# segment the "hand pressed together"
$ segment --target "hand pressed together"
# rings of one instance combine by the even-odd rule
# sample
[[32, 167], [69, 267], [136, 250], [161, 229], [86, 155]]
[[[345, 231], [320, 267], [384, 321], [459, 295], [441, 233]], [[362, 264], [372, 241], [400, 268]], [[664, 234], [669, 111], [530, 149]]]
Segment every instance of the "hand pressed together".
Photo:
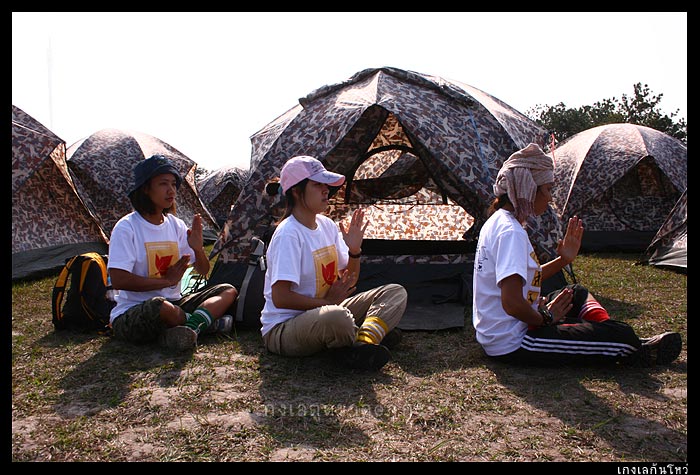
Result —
[[563, 319], [566, 314], [573, 308], [573, 290], [569, 288], [566, 288], [557, 295], [551, 302], [547, 303], [546, 297], [542, 297], [540, 304], [542, 305], [546, 305], [549, 311], [552, 315], [555, 323]]
[[171, 284], [167, 286], [172, 286], [180, 282], [189, 265], [190, 256], [189, 254], [185, 254], [174, 264], [167, 269], [165, 276], [165, 281]]
[[324, 298], [332, 304], [338, 304], [350, 296], [354, 292], [356, 288], [354, 284], [355, 280], [355, 273], [351, 273], [346, 269], [341, 271], [337, 279], [333, 283]]

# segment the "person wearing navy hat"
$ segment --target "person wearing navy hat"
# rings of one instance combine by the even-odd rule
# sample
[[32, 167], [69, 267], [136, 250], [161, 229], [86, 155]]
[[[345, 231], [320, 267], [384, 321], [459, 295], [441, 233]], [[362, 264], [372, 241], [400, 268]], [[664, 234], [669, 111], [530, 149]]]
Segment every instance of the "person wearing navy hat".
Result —
[[157, 154], [136, 164], [134, 168], [134, 183], [128, 195], [131, 196], [151, 178], [157, 175], [168, 173], [172, 174], [175, 178], [175, 183], [176, 189], [179, 189], [182, 179], [178, 171], [168, 158], [162, 155]]
[[167, 157], [157, 154], [138, 163], [133, 170], [133, 185], [127, 194], [134, 210], [121, 218], [112, 230], [109, 247], [108, 268], [112, 286], [116, 290], [115, 297], [116, 305], [111, 312], [110, 321], [115, 337], [135, 343], [159, 342], [166, 347], [177, 350], [194, 349], [200, 332], [215, 328], [230, 330], [233, 318], [226, 314], [239, 294], [232, 284], [222, 283], [182, 297], [180, 281], [190, 265], [201, 275], [207, 275], [210, 269], [210, 262], [203, 248], [203, 224], [200, 214], [195, 214], [190, 228], [175, 214], [177, 192], [182, 182], [181, 174]]

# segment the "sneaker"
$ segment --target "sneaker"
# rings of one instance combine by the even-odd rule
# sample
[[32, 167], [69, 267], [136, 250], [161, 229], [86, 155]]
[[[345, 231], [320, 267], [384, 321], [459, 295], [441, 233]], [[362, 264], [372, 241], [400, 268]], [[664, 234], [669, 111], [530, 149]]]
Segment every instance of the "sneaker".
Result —
[[370, 370], [376, 371], [383, 367], [391, 358], [391, 354], [388, 348], [382, 345], [366, 344], [360, 344], [338, 349], [337, 354], [338, 359], [341, 364], [351, 369]]
[[653, 356], [652, 356], [650, 347], [643, 345], [636, 351], [621, 360], [621, 364], [632, 367], [646, 368], [650, 368], [654, 365]]
[[191, 349], [197, 344], [197, 333], [191, 328], [184, 326], [178, 326], [169, 328], [161, 335], [160, 340], [161, 345], [174, 350], [181, 351]]
[[395, 328], [385, 335], [385, 336], [381, 342], [381, 345], [385, 346], [390, 350], [394, 349], [402, 340], [402, 333], [400, 329]]
[[232, 329], [233, 325], [233, 317], [230, 315], [224, 315], [217, 319], [205, 330], [204, 330], [203, 334], [226, 333], [230, 333]]
[[666, 365], [676, 360], [680, 354], [682, 347], [682, 339], [680, 333], [670, 332], [666, 332], [649, 338], [642, 339], [642, 346], [651, 351], [652, 359], [655, 353], [655, 363], [659, 365]]

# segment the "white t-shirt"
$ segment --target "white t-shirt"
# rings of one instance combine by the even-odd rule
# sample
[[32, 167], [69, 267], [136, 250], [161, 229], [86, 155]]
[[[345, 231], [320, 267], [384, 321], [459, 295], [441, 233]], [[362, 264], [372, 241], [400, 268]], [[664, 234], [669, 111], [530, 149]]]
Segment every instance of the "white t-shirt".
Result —
[[317, 228], [313, 231], [297, 221], [292, 215], [280, 223], [273, 234], [266, 254], [267, 260], [267, 270], [265, 275], [264, 290], [265, 304], [261, 314], [262, 327], [260, 332], [264, 335], [276, 325], [304, 312], [300, 310], [277, 308], [272, 301], [272, 285], [278, 281], [283, 280], [292, 282], [291, 290], [303, 295], [316, 298], [324, 297], [337, 277], [339, 270], [348, 267], [348, 248], [336, 223], [324, 215], [316, 215]]
[[510, 212], [500, 208], [486, 221], [480, 232], [475, 256], [473, 280], [473, 324], [476, 331], [476, 338], [488, 355], [495, 356], [510, 353], [520, 347], [523, 338], [528, 329], [528, 325], [520, 320], [507, 314], [502, 306], [500, 284], [503, 279], [515, 274], [520, 275], [524, 283], [523, 296], [536, 308], [541, 286], [541, 268], [526, 231]]
[[[145, 220], [139, 213], [134, 211], [121, 218], [112, 230], [109, 247], [108, 268], [115, 268], [125, 270], [137, 275], [147, 277], [161, 277], [165, 275], [165, 271], [185, 254], [190, 254], [190, 265], [196, 260], [194, 252], [187, 242], [187, 227], [183, 220], [170, 214], [166, 215], [163, 224], [155, 225]], [[181, 299], [180, 284], [175, 285], [156, 290], [142, 292], [122, 290], [115, 292], [116, 305], [111, 312], [110, 321], [135, 305], [154, 297], [162, 296], [169, 300]]]

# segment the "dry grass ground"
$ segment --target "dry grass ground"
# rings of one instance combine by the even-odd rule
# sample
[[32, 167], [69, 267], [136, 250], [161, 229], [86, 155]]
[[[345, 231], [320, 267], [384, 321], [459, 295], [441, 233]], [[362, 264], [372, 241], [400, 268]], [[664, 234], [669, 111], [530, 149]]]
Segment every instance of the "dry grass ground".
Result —
[[591, 288], [617, 318], [629, 322], [642, 337], [670, 329], [683, 334], [684, 347], [680, 359], [670, 366], [647, 369], [613, 368], [516, 369], [486, 360], [476, 342], [469, 319], [463, 330], [431, 332], [405, 332], [402, 344], [393, 353], [394, 359], [379, 373], [347, 372], [321, 357], [290, 359], [266, 353], [257, 332], [246, 331], [203, 337], [195, 353], [173, 354], [156, 347], [131, 345], [106, 337], [54, 332], [51, 322], [50, 294], [53, 277], [12, 286], [12, 461], [557, 461], [668, 462], [687, 466], [687, 276], [656, 268], [633, 265], [636, 255], [581, 255], [575, 265], [577, 281]]

